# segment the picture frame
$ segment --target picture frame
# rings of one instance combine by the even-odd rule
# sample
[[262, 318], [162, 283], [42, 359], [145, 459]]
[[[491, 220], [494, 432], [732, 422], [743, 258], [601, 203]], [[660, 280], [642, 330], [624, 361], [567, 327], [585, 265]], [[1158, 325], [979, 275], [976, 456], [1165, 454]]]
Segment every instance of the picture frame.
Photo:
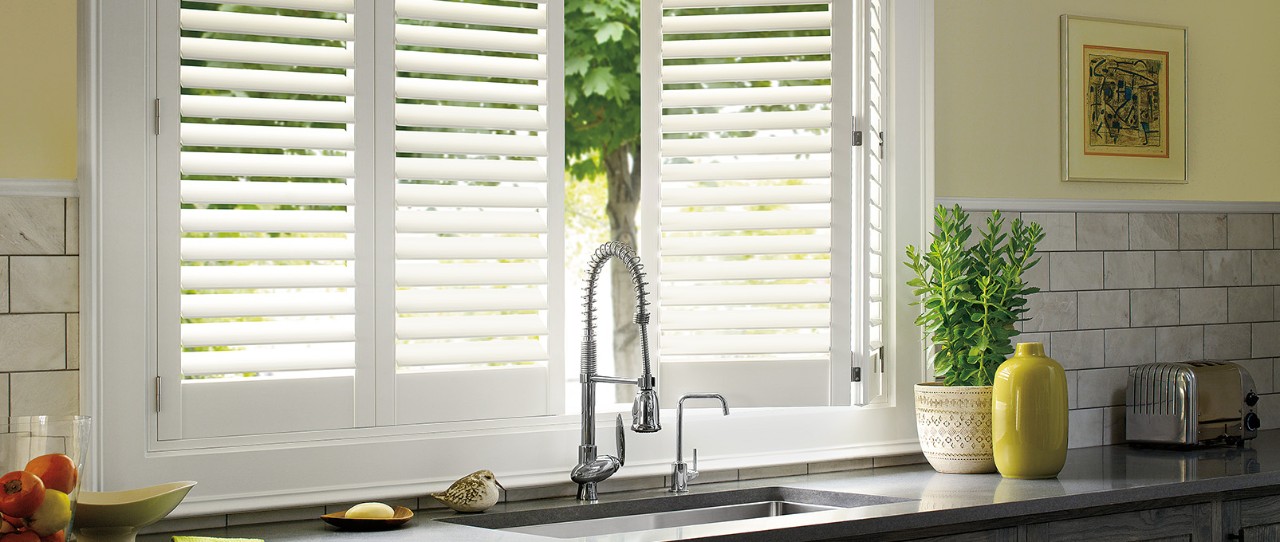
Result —
[[1187, 27], [1067, 15], [1061, 16], [1062, 119], [1062, 181], [1162, 183], [1186, 183], [1187, 149]]

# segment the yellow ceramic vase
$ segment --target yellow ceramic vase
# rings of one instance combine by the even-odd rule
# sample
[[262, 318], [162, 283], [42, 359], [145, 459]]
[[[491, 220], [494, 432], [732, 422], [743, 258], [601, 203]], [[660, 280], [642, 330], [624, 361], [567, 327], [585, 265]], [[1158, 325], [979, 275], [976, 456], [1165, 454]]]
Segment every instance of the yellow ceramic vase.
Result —
[[1062, 366], [1045, 355], [1042, 343], [1018, 343], [1014, 355], [998, 367], [993, 386], [992, 421], [993, 450], [996, 467], [1004, 477], [1021, 479], [1054, 478], [1064, 465], [1068, 438], [1068, 402], [1066, 378]]

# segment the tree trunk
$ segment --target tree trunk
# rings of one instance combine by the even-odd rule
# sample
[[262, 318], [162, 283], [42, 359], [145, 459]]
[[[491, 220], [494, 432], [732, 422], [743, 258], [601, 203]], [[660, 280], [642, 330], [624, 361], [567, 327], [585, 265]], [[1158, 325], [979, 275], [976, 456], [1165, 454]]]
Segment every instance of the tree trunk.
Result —
[[[622, 146], [605, 155], [604, 160], [607, 172], [608, 199], [606, 209], [610, 224], [610, 240], [624, 242], [638, 250], [636, 216], [640, 200], [640, 178], [639, 143]], [[627, 378], [639, 376], [642, 371], [638, 329], [634, 321], [636, 308], [635, 291], [627, 267], [614, 261], [610, 263], [610, 275], [612, 294], [614, 375]], [[631, 402], [636, 390], [627, 386], [616, 386], [616, 396], [619, 402]]]

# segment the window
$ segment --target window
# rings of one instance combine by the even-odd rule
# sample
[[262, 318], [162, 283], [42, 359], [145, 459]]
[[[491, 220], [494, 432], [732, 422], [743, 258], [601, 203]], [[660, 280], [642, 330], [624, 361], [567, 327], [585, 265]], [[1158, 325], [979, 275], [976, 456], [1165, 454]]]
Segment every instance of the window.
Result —
[[[556, 7], [534, 3], [472, 3], [413, 0], [374, 3], [319, 1], [284, 2], [188, 2], [160, 7], [159, 100], [177, 103], [178, 115], [160, 117], [159, 176], [179, 181], [159, 184], [159, 422], [162, 441], [550, 414], [559, 403], [552, 400], [563, 333], [550, 334], [562, 294], [562, 166], [562, 134], [559, 63], [548, 59], [561, 30], [549, 23]], [[462, 390], [480, 389], [503, 400], [469, 402]]]
[[[423, 493], [423, 488], [481, 466], [512, 473], [509, 486], [564, 482], [577, 432], [576, 417], [564, 413], [564, 345], [577, 331], [565, 328], [563, 248], [560, 2], [428, 0], [243, 0], [223, 2], [124, 0], [110, 10], [85, 11], [93, 56], [85, 222], [92, 240], [86, 321], [88, 404], [102, 422], [98, 488], [121, 489], [185, 475], [202, 481], [184, 514]], [[853, 455], [911, 449], [914, 438], [900, 391], [919, 377], [918, 335], [891, 332], [906, 311], [878, 311], [878, 280], [893, 284], [895, 270], [877, 261], [884, 246], [899, 246], [924, 231], [917, 215], [879, 212], [896, 201], [924, 201], [911, 185], [880, 189], [881, 168], [924, 179], [920, 131], [908, 130], [881, 149], [880, 103], [867, 101], [880, 86], [879, 25], [874, 2], [667, 0], [642, 3], [646, 56], [643, 254], [659, 292], [659, 385], [668, 406], [687, 386], [723, 391], [735, 405], [881, 403], [885, 408], [743, 410], [724, 420], [726, 454], [777, 463], [834, 453]], [[641, 440], [621, 477], [665, 465], [667, 447]], [[926, 49], [921, 26], [906, 30], [898, 61], [920, 64]], [[880, 339], [890, 343], [896, 371], [884, 373], [869, 354]], [[927, 8], [904, 2], [901, 21], [927, 21]], [[925, 88], [924, 77], [904, 70], [903, 91]], [[270, 491], [249, 491], [236, 484], [247, 476]], [[876, 183], [854, 184], [865, 170]], [[334, 473], [322, 465], [359, 465]]]

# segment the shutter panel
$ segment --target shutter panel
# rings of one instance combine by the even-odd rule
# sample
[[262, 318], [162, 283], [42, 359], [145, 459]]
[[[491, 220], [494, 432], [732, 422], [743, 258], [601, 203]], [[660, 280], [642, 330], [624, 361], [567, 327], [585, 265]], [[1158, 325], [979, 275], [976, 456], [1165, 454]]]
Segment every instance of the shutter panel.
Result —
[[660, 169], [645, 182], [656, 180], [657, 208], [647, 215], [648, 234], [659, 243], [646, 254], [659, 263], [660, 390], [668, 402], [689, 391], [718, 391], [740, 406], [797, 406], [850, 403], [852, 230], [853, 8], [843, 1], [665, 0], [646, 7], [644, 54], [660, 54], [660, 61], [649, 63], [644, 75], [649, 99], [661, 105], [661, 114], [647, 112], [645, 150], [658, 152], [644, 167]]
[[160, 96], [168, 122], [158, 126], [161, 149], [157, 191], [161, 297], [159, 321], [177, 323], [176, 333], [160, 333], [161, 439], [192, 438], [352, 427], [355, 423], [355, 373], [359, 351], [355, 324], [356, 304], [356, 213], [356, 166], [357, 130], [368, 129], [356, 121], [353, 49], [357, 41], [352, 0], [282, 0], [255, 2], [181, 2], [157, 6], [162, 20], [174, 21], [180, 32], [161, 37]]
[[858, 224], [862, 229], [861, 244], [853, 247], [861, 261], [856, 274], [860, 287], [855, 287], [855, 329], [854, 356], [855, 366], [861, 368], [862, 380], [854, 388], [854, 404], [863, 405], [885, 401], [887, 396], [884, 344], [884, 315], [883, 292], [885, 228], [887, 218], [884, 149], [885, 90], [884, 33], [886, 27], [882, 0], [864, 0], [859, 25], [862, 42], [859, 54], [862, 95], [859, 129], [863, 131], [863, 146], [858, 149], [862, 195], [855, 200], [861, 213]]
[[562, 39], [560, 3], [478, 3], [448, 0], [396, 0], [395, 159], [395, 299], [396, 423], [416, 423], [547, 414], [562, 409], [564, 387], [559, 375], [563, 326], [555, 321], [563, 314], [563, 192]]

